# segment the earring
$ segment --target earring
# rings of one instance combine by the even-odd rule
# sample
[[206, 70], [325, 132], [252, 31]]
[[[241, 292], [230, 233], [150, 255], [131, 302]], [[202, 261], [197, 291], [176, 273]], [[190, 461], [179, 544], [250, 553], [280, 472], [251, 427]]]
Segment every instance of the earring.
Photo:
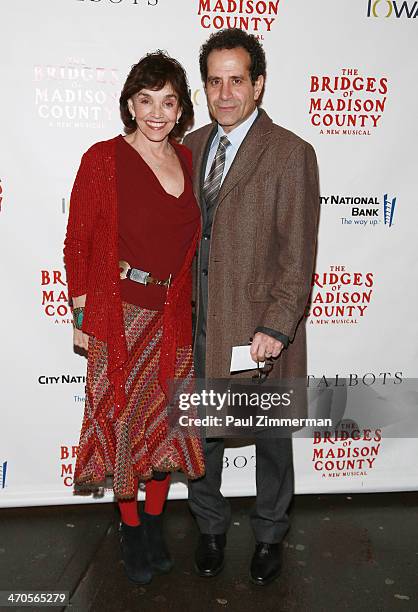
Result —
[[132, 116], [132, 121], [135, 121], [136, 117], [133, 113]]

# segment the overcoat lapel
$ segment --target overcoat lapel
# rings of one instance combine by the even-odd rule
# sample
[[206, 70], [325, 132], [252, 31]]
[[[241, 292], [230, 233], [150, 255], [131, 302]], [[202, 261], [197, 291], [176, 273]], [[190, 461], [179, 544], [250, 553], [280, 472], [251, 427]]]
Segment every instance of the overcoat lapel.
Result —
[[193, 188], [198, 200], [198, 203], [201, 209], [202, 217], [204, 223], [206, 214], [206, 207], [204, 203], [203, 189], [205, 169], [210, 148], [210, 145], [217, 130], [217, 123], [212, 123], [206, 127], [205, 131], [202, 135], [201, 145], [198, 149], [193, 158], [193, 165], [194, 169], [193, 176]]
[[241, 179], [247, 176], [253, 168], [257, 165], [259, 157], [268, 145], [268, 138], [265, 136], [272, 131], [272, 121], [262, 109], [259, 116], [251, 127], [243, 141], [225, 178], [219, 191], [217, 205], [219, 205], [222, 201]]

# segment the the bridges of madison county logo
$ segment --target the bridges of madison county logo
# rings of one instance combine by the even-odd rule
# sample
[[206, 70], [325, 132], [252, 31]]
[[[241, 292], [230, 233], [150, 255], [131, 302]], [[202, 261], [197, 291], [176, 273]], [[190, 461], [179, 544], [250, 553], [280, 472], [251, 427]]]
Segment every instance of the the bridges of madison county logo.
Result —
[[262, 40], [264, 34], [271, 32], [273, 25], [277, 18], [280, 0], [271, 1], [257, 0], [197, 0], [201, 27], [205, 29], [211, 29], [219, 30], [225, 28], [238, 28], [252, 33]]
[[369, 136], [380, 126], [386, 105], [388, 89], [388, 78], [383, 76], [362, 76], [357, 68], [343, 68], [338, 75], [311, 75], [310, 82], [309, 116], [311, 125], [317, 129], [319, 134], [339, 136]]
[[8, 463], [9, 462], [5, 461], [0, 465], [0, 489], [4, 489], [6, 487], [6, 483], [7, 471]]
[[41, 304], [44, 315], [55, 324], [61, 323], [72, 324], [72, 317], [70, 308], [68, 304], [67, 285], [64, 279], [64, 272], [60, 270], [40, 270], [42, 298]]
[[80, 58], [69, 58], [61, 64], [47, 65], [35, 65], [33, 69], [34, 81], [34, 101], [37, 115], [39, 119], [46, 122], [50, 127], [69, 128], [101, 128], [118, 116], [119, 110], [118, 100], [120, 93], [119, 70], [114, 67], [93, 66]]
[[379, 428], [362, 429], [355, 422], [348, 420], [341, 422], [336, 431], [314, 431], [313, 440], [312, 465], [315, 472], [320, 474], [322, 478], [341, 478], [366, 477], [374, 467], [380, 451], [382, 435]]
[[306, 313], [309, 318], [309, 324], [340, 324], [359, 324], [365, 317], [373, 295], [374, 279], [374, 274], [370, 272], [349, 271], [345, 265], [332, 265], [327, 272], [315, 272], [313, 276], [312, 289], [310, 300]]
[[320, 197], [322, 210], [326, 210], [330, 214], [335, 214], [335, 218], [338, 223], [349, 227], [375, 227], [379, 226], [389, 228], [393, 227], [397, 198], [384, 193], [383, 198], [378, 196], [326, 195]]
[[409, 19], [418, 17], [418, 1], [392, 0], [367, 0], [367, 17], [372, 17], [377, 18], [381, 17], [386, 18], [405, 18]]
[[65, 487], [72, 487], [73, 483], [75, 463], [77, 455], [78, 446], [71, 445], [73, 446], [62, 445], [60, 448], [60, 475], [62, 479], [63, 483]]

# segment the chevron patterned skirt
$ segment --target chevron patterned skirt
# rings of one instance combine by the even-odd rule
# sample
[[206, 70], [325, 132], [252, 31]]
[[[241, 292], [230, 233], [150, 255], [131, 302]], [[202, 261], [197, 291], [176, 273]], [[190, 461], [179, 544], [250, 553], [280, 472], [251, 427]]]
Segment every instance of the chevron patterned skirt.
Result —
[[[125, 332], [128, 349], [128, 360], [125, 367], [127, 401], [116, 420], [112, 419], [114, 412], [114, 395], [107, 376], [107, 345], [91, 336], [89, 340], [85, 409], [74, 477], [75, 493], [86, 493], [103, 490], [109, 477], [113, 477], [113, 492], [118, 499], [131, 499], [134, 494], [134, 479], [145, 480], [151, 479], [154, 471], [183, 471], [189, 479], [200, 478], [204, 473], [204, 459], [199, 432], [169, 425], [169, 415], [167, 400], [159, 383], [158, 378], [162, 331], [162, 313], [123, 303]], [[177, 348], [175, 377], [183, 379], [182, 390], [193, 381], [193, 363], [191, 346]]]

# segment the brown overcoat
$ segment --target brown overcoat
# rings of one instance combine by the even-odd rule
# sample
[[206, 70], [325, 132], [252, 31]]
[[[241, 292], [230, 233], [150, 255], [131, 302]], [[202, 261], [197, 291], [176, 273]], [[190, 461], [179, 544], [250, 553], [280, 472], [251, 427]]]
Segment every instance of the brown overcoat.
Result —
[[[288, 336], [291, 342], [277, 360], [269, 378], [306, 378], [306, 335], [304, 313], [310, 291], [315, 256], [319, 203], [319, 194], [317, 164], [313, 147], [293, 133], [273, 123], [266, 113], [262, 110], [241, 145], [220, 190], [212, 225], [208, 275], [208, 305], [206, 335], [206, 374], [208, 378], [228, 378], [232, 346], [247, 344], [257, 325], [270, 328]], [[186, 136], [184, 144], [192, 150], [195, 193], [201, 207], [204, 172], [210, 143], [218, 124], [211, 123]], [[198, 300], [200, 274], [195, 274], [195, 294]]]

